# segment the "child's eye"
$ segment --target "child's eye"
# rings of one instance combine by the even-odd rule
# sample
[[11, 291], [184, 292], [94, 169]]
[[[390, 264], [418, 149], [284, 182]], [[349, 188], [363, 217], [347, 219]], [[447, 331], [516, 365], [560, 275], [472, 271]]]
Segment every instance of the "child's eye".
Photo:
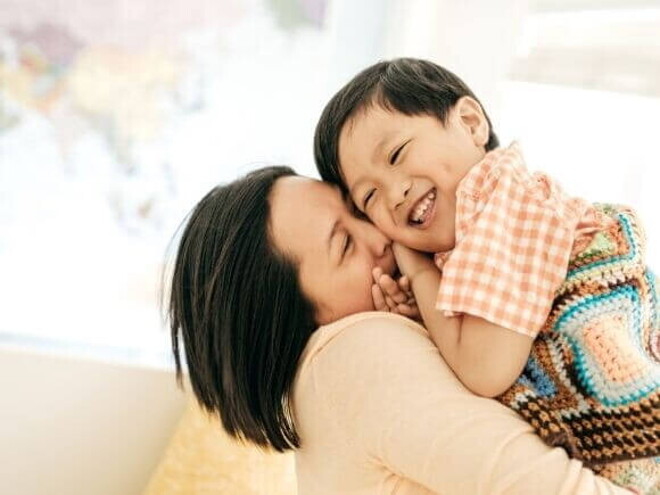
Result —
[[367, 207], [369, 202], [372, 198], [375, 192], [375, 189], [372, 189], [368, 191], [364, 198], [363, 203], [363, 210], [366, 210]]
[[367, 220], [367, 216], [365, 214], [360, 208], [354, 201], [350, 201], [350, 203], [348, 203], [351, 214], [355, 217], [362, 220]]
[[396, 162], [401, 152], [405, 147], [408, 143], [410, 141], [407, 141], [404, 143], [398, 148], [392, 154], [389, 161], [390, 165], [394, 165]]

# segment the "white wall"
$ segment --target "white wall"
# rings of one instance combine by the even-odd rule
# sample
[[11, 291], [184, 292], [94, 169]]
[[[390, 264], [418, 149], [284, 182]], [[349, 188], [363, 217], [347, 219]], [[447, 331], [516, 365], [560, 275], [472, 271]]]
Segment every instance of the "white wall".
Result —
[[185, 396], [176, 386], [172, 372], [51, 356], [0, 348], [0, 469], [3, 493], [18, 495], [138, 495], [144, 488], [165, 447], [184, 406]]
[[385, 52], [386, 58], [408, 56], [429, 59], [449, 69], [465, 81], [488, 110], [489, 116], [497, 122], [499, 116], [501, 85], [510, 70], [522, 30], [522, 24], [528, 10], [529, 0], [475, 0], [467, 1], [445, 0], [389, 0], [391, 7], [387, 14], [387, 30]]

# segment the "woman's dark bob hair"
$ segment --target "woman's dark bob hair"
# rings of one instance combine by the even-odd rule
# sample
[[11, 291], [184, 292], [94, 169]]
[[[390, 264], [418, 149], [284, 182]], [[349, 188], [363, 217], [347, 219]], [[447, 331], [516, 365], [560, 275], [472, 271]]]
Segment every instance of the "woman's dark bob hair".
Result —
[[[478, 100], [468, 86], [458, 77], [448, 70], [429, 61], [410, 58], [399, 58], [374, 64], [358, 74], [333, 96], [324, 109], [316, 127], [314, 141], [314, 154], [317, 168], [323, 180], [338, 185], [345, 195], [347, 190], [342, 177], [339, 159], [339, 138], [344, 125], [359, 112], [374, 105], [410, 116], [423, 114], [435, 116], [444, 124], [450, 110], [462, 96], [468, 96]], [[489, 151], [498, 147], [499, 142], [484, 108], [484, 113], [489, 125], [489, 139], [485, 147]]]
[[225, 430], [234, 437], [282, 452], [299, 446], [300, 441], [292, 420], [291, 391], [300, 356], [315, 327], [313, 305], [304, 297], [299, 284], [296, 265], [273, 248], [269, 224], [269, 197], [276, 180], [282, 177], [296, 175], [291, 168], [280, 166], [261, 169], [229, 184], [215, 187], [194, 208], [183, 231], [176, 255], [171, 281], [171, 291], [167, 310], [178, 381], [182, 376], [180, 340], [183, 344], [192, 389], [202, 408], [219, 416]]

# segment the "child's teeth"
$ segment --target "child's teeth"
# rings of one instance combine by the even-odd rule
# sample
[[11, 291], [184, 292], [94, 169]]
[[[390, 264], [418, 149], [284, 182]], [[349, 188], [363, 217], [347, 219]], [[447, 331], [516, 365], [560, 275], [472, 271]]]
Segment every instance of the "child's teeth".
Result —
[[432, 203], [435, 198], [435, 191], [431, 191], [416, 207], [411, 218], [412, 221], [419, 223], [426, 212]]

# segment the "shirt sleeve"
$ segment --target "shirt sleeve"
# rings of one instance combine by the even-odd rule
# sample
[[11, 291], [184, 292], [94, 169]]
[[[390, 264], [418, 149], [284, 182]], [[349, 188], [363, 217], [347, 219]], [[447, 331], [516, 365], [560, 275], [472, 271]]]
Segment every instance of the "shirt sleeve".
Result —
[[448, 315], [463, 313], [483, 318], [493, 323], [534, 338], [547, 319], [556, 291], [564, 280], [575, 237], [576, 227], [588, 203], [565, 195], [558, 185], [545, 175], [527, 173], [516, 145], [486, 158], [466, 178], [467, 184], [460, 184], [457, 196], [456, 248], [443, 260], [443, 276], [438, 295], [436, 307]]
[[383, 469], [437, 494], [494, 495], [534, 494], [539, 495], [562, 494], [624, 494], [628, 492], [595, 475], [578, 461], [570, 460], [562, 449], [548, 447], [533, 433], [532, 428], [513, 412], [494, 400], [477, 397], [468, 392], [451, 373], [426, 334], [392, 318], [378, 317], [356, 323], [336, 337], [314, 358], [313, 369], [317, 405], [325, 404], [335, 421], [332, 426], [339, 435], [345, 435], [353, 456], [357, 450], [373, 462], [378, 470]]

